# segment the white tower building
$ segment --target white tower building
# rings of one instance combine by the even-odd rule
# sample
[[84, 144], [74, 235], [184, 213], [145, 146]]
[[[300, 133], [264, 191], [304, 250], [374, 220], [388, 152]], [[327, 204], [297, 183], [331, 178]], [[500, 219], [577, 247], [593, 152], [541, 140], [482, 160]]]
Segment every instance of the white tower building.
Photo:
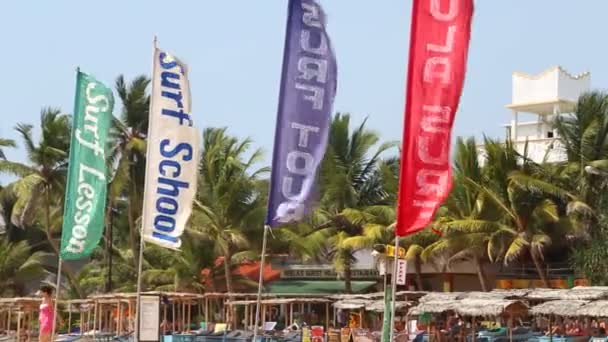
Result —
[[573, 112], [579, 96], [590, 89], [590, 73], [586, 72], [575, 76], [570, 74], [561, 67], [557, 66], [536, 75], [530, 75], [518, 72], [514, 72], [512, 76], [512, 102], [506, 107], [512, 111], [512, 119], [510, 124], [506, 125], [508, 138], [513, 142], [519, 152], [523, 152], [526, 141], [528, 142], [528, 156], [536, 162], [553, 162], [564, 160], [565, 156], [557, 140], [557, 135], [553, 128], [553, 121], [556, 116]]

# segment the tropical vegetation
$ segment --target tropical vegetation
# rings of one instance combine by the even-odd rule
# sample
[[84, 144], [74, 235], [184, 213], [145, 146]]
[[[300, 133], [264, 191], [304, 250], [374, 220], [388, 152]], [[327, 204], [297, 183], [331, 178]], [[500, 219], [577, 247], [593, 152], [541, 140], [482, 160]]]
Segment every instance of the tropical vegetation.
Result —
[[[441, 272], [448, 272], [454, 263], [464, 260], [474, 265], [483, 291], [491, 288], [486, 275], [488, 267], [509, 267], [531, 265], [545, 286], [549, 286], [548, 262], [567, 262], [595, 284], [608, 284], [606, 194], [608, 186], [608, 93], [592, 92], [581, 96], [573, 114], [561, 116], [555, 119], [556, 140], [553, 148], [564, 154], [564, 162], [535, 162], [527, 156], [527, 147], [489, 138], [457, 138], [453, 155], [453, 189], [431, 224], [422, 232], [400, 239], [416, 273], [414, 282], [418, 288], [426, 288], [421, 275], [423, 265], [431, 265]], [[264, 166], [268, 159], [251, 139], [232, 136], [227, 128], [208, 128], [203, 131], [196, 201], [180, 253], [148, 245], [143, 254], [143, 289], [199, 292], [212, 291], [231, 291], [256, 285], [237, 271], [239, 265], [259, 259], [270, 168]], [[331, 264], [344, 280], [346, 293], [352, 290], [352, 270], [359, 251], [394, 242], [395, 210], [399, 171], [398, 142], [385, 141], [363, 121], [353, 126], [353, 116], [339, 112], [332, 118], [328, 147], [320, 169], [318, 202], [306, 221], [287, 225], [273, 230], [267, 253], [271, 255], [288, 255], [301, 261]], [[17, 141], [0, 138], [0, 170], [6, 183], [0, 189], [0, 296], [26, 295], [32, 291], [31, 280], [53, 282], [61, 229], [72, 117], [57, 108], [42, 108], [38, 127], [24, 122], [16, 125]], [[111, 172], [106, 213], [106, 234], [86, 265], [66, 264], [66, 294], [76, 297], [107, 291], [135, 291], [141, 206], [143, 191], [150, 80], [141, 75], [128, 82], [121, 75], [116, 82], [116, 93], [121, 103], [115, 114], [107, 156]]]

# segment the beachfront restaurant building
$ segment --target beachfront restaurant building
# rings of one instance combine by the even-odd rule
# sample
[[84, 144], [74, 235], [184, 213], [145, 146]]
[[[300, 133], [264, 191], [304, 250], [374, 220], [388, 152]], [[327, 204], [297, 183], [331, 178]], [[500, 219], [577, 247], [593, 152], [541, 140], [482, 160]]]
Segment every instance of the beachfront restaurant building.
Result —
[[[345, 283], [343, 277], [335, 271], [333, 264], [327, 263], [303, 263], [291, 257], [282, 255], [270, 257], [271, 272], [276, 275], [271, 279], [265, 279], [265, 292], [284, 295], [310, 294], [329, 295], [345, 292]], [[476, 291], [481, 289], [475, 265], [470, 262], [457, 262], [444, 265], [436, 263], [424, 263], [421, 268], [422, 289], [419, 285], [414, 267], [408, 267], [407, 272], [406, 285], [401, 287], [401, 290], [434, 291]], [[352, 280], [351, 284], [353, 293], [367, 293], [383, 291], [383, 275], [372, 255], [372, 249], [358, 251], [355, 255], [356, 260], [353, 266], [351, 274]], [[492, 267], [487, 267], [488, 284], [496, 284], [495, 272]]]

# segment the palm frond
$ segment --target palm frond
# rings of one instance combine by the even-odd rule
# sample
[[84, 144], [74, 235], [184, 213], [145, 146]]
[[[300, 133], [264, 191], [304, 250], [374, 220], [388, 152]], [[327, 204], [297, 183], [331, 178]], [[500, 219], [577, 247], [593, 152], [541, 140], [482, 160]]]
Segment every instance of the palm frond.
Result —
[[508, 264], [516, 260], [526, 251], [530, 244], [526, 239], [519, 235], [517, 235], [510, 243], [508, 248], [504, 256], [505, 264]]

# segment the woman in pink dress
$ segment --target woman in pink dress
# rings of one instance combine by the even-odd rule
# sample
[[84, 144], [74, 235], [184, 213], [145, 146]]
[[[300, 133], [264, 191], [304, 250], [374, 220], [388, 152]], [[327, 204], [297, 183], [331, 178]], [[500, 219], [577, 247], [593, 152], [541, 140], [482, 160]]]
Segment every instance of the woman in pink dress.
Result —
[[39, 342], [51, 342], [52, 327], [54, 318], [54, 308], [52, 296], [53, 288], [47, 285], [45, 285], [40, 288], [39, 294], [40, 294], [42, 298], [42, 302], [40, 306], [39, 315]]

